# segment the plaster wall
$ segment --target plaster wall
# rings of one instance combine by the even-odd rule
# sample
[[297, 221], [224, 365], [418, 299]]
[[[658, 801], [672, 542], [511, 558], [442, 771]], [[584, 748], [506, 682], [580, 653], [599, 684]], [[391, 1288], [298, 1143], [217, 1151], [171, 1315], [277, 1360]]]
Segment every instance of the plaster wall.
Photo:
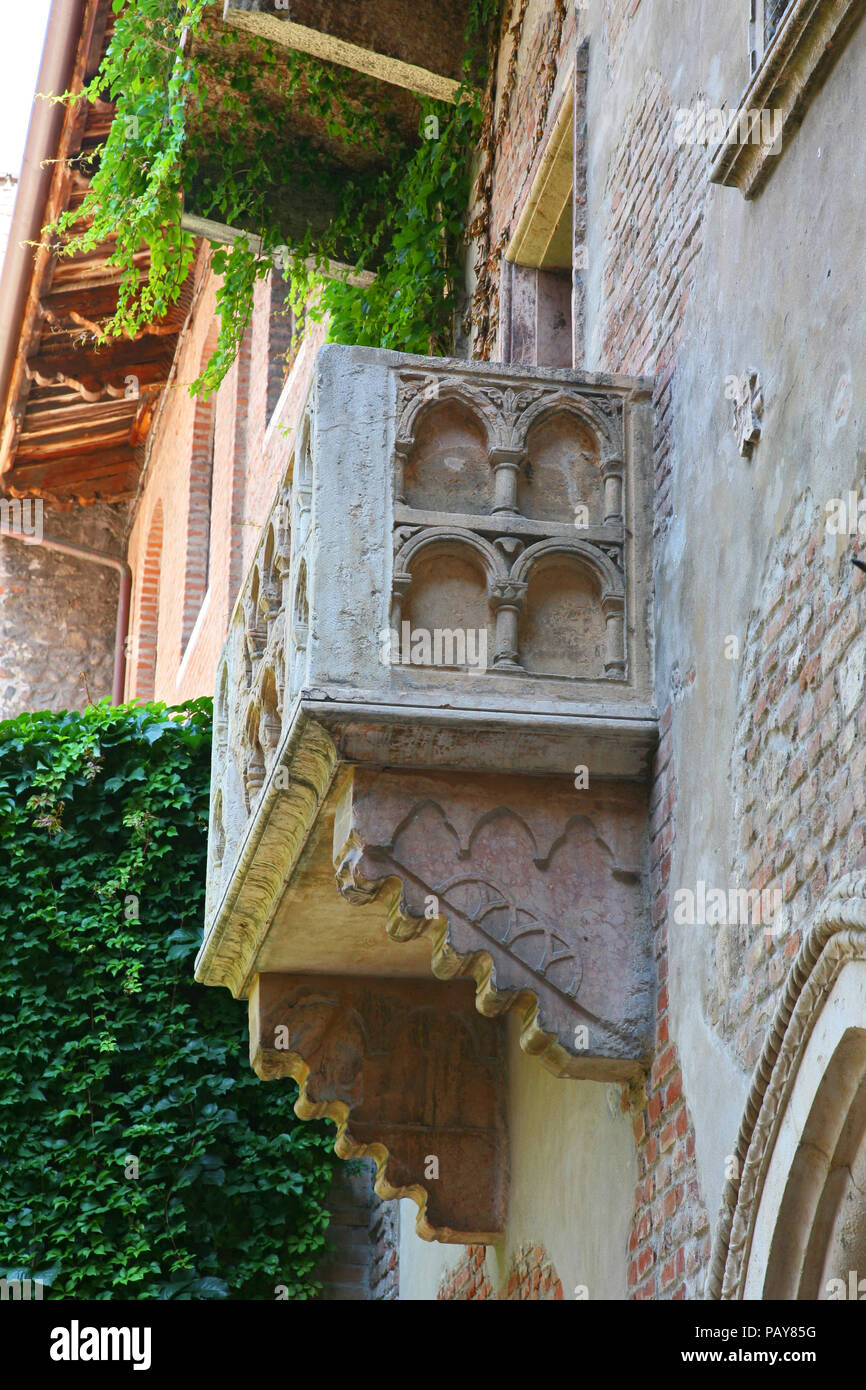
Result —
[[[737, 848], [744, 808], [734, 789], [753, 780], [739, 732], [741, 705], [774, 695], [765, 666], [749, 696], [742, 681], [750, 631], [766, 604], [771, 577], [790, 595], [796, 561], [821, 579], [818, 595], [801, 615], [803, 640], [858, 596], [864, 579], [849, 567], [853, 539], [826, 534], [826, 502], [862, 485], [864, 468], [861, 388], [866, 366], [861, 295], [865, 253], [853, 207], [863, 180], [864, 148], [851, 130], [866, 76], [866, 27], [854, 31], [796, 133], [786, 133], [774, 173], [755, 200], [707, 182], [708, 150], [700, 150], [700, 192], [668, 222], [653, 221], [652, 197], [637, 207], [638, 224], [650, 230], [633, 291], [644, 332], [610, 331], [610, 227], [617, 186], [610, 176], [619, 148], [645, 117], [649, 89], [669, 124], [661, 132], [659, 163], [669, 142], [676, 108], [705, 99], [710, 107], [735, 106], [746, 81], [746, 7], [643, 0], [612, 49], [603, 42], [611, 27], [599, 4], [590, 4], [587, 329], [589, 369], [623, 370], [619, 352], [628, 338], [628, 370], [659, 373], [661, 349], [672, 347], [669, 440], [672, 506], [659, 528], [656, 581], [657, 704], [672, 709], [673, 754], [678, 784], [669, 896], [702, 880], [725, 889], [752, 884]], [[761, 941], [761, 929], [751, 928], [743, 952], [758, 987], [742, 998], [743, 1013], [757, 1008], [761, 1025], [743, 1039], [708, 1022], [706, 998], [718, 987], [717, 927], [678, 925], [667, 915], [671, 1022], [694, 1126], [700, 1185], [714, 1220], [760, 1036], [810, 908], [806, 867], [784, 883], [774, 842], [757, 846], [769, 886], [778, 881], [790, 906], [790, 932], [784, 942]], [[792, 850], [825, 875], [862, 865], [862, 814], [837, 831], [826, 770], [810, 817], [794, 827]], [[759, 370], [765, 402], [762, 436], [751, 459], [739, 456], [725, 381], [749, 368]], [[799, 796], [785, 760], [806, 743], [796, 718], [812, 701], [811, 690], [794, 680], [791, 715], [771, 708], [768, 741], [781, 760], [779, 816]], [[841, 658], [819, 635], [811, 650], [825, 651], [823, 675], [832, 686], [814, 717], [824, 752], [840, 740], [839, 689], [831, 684]], [[683, 240], [696, 249], [689, 276], [673, 275], [666, 299], [654, 292], [682, 252]], [[816, 544], [797, 555], [785, 543], [796, 512], [807, 518], [799, 533]], [[855, 656], [849, 719], [862, 716], [861, 657]], [[781, 953], [780, 968], [764, 982], [765, 945]], [[739, 658], [726, 658], [727, 637], [739, 640]], [[833, 774], [850, 759], [849, 751], [838, 749]], [[695, 158], [694, 148], [682, 146], [681, 158]]]
[[[508, 1111], [511, 1181], [507, 1227], [501, 1242], [487, 1248], [485, 1270], [495, 1293], [505, 1289], [508, 1273], [522, 1248], [543, 1246], [563, 1287], [563, 1299], [625, 1299], [626, 1269], [622, 1254], [627, 1244], [636, 1169], [630, 1119], [622, 1107], [623, 1087], [609, 1084], [555, 1078], [536, 1061], [521, 1051], [514, 1020], [510, 1020], [508, 1054]], [[400, 1299], [435, 1300], [444, 1276], [463, 1260], [464, 1247], [436, 1245], [420, 1240], [414, 1231], [415, 1207], [411, 1201], [400, 1202]]]

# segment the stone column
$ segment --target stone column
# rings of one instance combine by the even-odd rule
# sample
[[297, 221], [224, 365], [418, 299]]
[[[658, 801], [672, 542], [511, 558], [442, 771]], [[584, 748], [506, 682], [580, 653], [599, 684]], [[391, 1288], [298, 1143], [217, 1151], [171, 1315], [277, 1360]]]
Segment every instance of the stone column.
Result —
[[491, 465], [495, 470], [493, 513], [505, 513], [518, 514], [517, 499], [517, 472], [523, 460], [523, 451], [504, 448], [496, 448], [490, 451], [489, 457]]
[[609, 457], [604, 460], [601, 467], [602, 476], [604, 483], [604, 522], [623, 521], [623, 464], [620, 457]]
[[625, 674], [625, 665], [624, 598], [619, 595], [608, 595], [601, 600], [606, 622], [605, 639], [605, 673], [610, 676], [622, 678]]
[[509, 580], [496, 583], [491, 590], [490, 602], [496, 616], [495, 651], [493, 665], [496, 670], [509, 669], [523, 672], [519, 659], [518, 626], [519, 615], [526, 593], [527, 583]]

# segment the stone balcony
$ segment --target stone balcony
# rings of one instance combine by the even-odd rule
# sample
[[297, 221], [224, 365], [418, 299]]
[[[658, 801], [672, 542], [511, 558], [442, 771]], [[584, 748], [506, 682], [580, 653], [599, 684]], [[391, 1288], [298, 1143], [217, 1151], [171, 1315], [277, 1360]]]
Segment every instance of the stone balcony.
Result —
[[376, 1157], [381, 1195], [415, 1197], [420, 1234], [439, 1240], [494, 1240], [503, 1230], [507, 1200], [504, 1013], [518, 1013], [521, 1046], [558, 1076], [624, 1080], [640, 1071], [651, 1043], [647, 838], [648, 769], [658, 733], [652, 699], [651, 598], [651, 397], [647, 381], [412, 357], [369, 349], [328, 346], [319, 354], [298, 439], [233, 616], [217, 684], [206, 929], [196, 977], [249, 1000], [252, 1063], [263, 1078], [291, 1075], [300, 1083], [299, 1114], [334, 1119], [339, 1154]]

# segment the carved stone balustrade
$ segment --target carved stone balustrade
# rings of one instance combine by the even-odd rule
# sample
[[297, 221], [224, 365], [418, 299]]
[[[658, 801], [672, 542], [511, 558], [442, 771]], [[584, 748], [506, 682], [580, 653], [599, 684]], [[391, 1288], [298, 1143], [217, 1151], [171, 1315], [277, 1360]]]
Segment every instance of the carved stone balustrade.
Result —
[[374, 1156], [382, 1195], [415, 1197], [420, 1234], [439, 1240], [492, 1241], [503, 1228], [507, 1195], [503, 1014], [518, 1014], [521, 1046], [559, 1076], [620, 1080], [639, 1072], [649, 1048], [652, 981], [647, 904], [647, 777], [658, 729], [652, 701], [651, 608], [651, 395], [646, 381], [421, 358], [333, 345], [320, 353], [298, 440], [234, 614], [218, 677], [206, 929], [196, 977], [251, 1001], [251, 1059], [262, 1077], [293, 1076], [300, 1084], [299, 1114], [329, 1116], [338, 1124], [338, 1153]]

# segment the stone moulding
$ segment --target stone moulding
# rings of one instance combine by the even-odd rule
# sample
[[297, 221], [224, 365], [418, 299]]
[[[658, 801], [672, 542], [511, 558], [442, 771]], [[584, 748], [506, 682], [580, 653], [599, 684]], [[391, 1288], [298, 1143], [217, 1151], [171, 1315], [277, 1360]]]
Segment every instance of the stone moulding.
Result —
[[707, 1281], [708, 1299], [742, 1299], [760, 1201], [776, 1138], [808, 1043], [822, 1009], [846, 964], [866, 959], [866, 873], [849, 874], [824, 897], [792, 965], [752, 1081], [733, 1156], [740, 1177], [726, 1181]]
[[508, 1166], [504, 1102], [504, 1042], [502, 1024], [492, 1026], [475, 1013], [470, 984], [331, 976], [321, 978], [269, 973], [257, 976], [250, 999], [250, 1058], [257, 1075], [265, 1081], [290, 1076], [300, 1085], [295, 1109], [302, 1119], [328, 1118], [337, 1125], [336, 1153], [343, 1158], [373, 1157], [377, 1165], [376, 1192], [385, 1199], [410, 1197], [419, 1208], [415, 1228], [423, 1239], [457, 1243], [493, 1243], [504, 1231], [507, 1204]]
[[[756, 195], [770, 176], [781, 154], [778, 144], [794, 134], [813, 95], [847, 37], [864, 12], [862, 0], [795, 0], [774, 34], [731, 119], [722, 142], [713, 153], [709, 181], [739, 188], [748, 199]], [[753, 141], [756, 132], [760, 132], [762, 112], [770, 113], [773, 120], [774, 144]]]
[[621, 399], [613, 399], [610, 392], [581, 384], [569, 389], [560, 383], [536, 386], [504, 385], [491, 374], [489, 379], [411, 370], [399, 373], [395, 451], [404, 458], [412, 451], [421, 419], [436, 405], [452, 400], [461, 403], [482, 420], [486, 428], [489, 448], [499, 458], [524, 457], [529, 432], [533, 426], [558, 413], [571, 415], [588, 427], [602, 444], [601, 460], [621, 463], [624, 449]]
[[[244, 997], [248, 991], [251, 965], [267, 932], [280, 888], [294, 868], [336, 772], [339, 761], [335, 744], [325, 729], [299, 712], [299, 717], [289, 727], [278, 750], [271, 773], [243, 833], [230, 879], [219, 902], [209, 903], [204, 941], [196, 959], [195, 976], [199, 982], [229, 988], [236, 998]], [[291, 766], [291, 777], [277, 778], [277, 773]]]

